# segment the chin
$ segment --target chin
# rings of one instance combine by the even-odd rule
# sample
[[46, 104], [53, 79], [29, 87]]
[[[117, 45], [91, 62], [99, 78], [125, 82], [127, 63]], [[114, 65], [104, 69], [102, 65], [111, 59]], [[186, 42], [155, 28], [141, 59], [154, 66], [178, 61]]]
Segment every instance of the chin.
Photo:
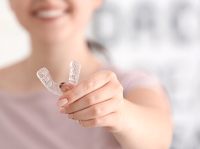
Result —
[[67, 41], [67, 40], [72, 38], [72, 34], [73, 35], [71, 31], [67, 30], [56, 31], [48, 30], [46, 31], [39, 31], [39, 33], [38, 34], [34, 34], [32, 35], [33, 39], [36, 39], [38, 41], [50, 44], [62, 43]]

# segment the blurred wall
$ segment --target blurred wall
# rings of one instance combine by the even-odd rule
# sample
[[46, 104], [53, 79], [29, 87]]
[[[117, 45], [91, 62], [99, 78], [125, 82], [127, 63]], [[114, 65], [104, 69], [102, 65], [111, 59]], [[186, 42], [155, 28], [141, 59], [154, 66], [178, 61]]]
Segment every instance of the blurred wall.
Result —
[[25, 31], [20, 27], [11, 11], [9, 6], [8, 5], [8, 0], [0, 0], [0, 6], [1, 10], [0, 17], [0, 67], [4, 67], [11, 64], [16, 61], [17, 61], [26, 56], [29, 52], [28, 44]]
[[[160, 1], [156, 0], [126, 0], [126, 2], [113, 0], [106, 0], [102, 9], [98, 11], [91, 25], [89, 36], [99, 41], [107, 47], [111, 56], [112, 61], [119, 67], [126, 69], [142, 69], [154, 72], [159, 76], [166, 88], [170, 96], [170, 101], [172, 105], [173, 118], [175, 122], [175, 131], [172, 149], [200, 149], [200, 118], [198, 114], [200, 111], [200, 91], [200, 80], [198, 76], [200, 73], [199, 63], [200, 51], [200, 0], [164, 0]], [[28, 55], [30, 51], [26, 33], [18, 25], [7, 4], [7, 0], [1, 0], [0, 3], [1, 8], [0, 19], [0, 67], [4, 67]]]
[[134, 68], [147, 70], [156, 73], [161, 79], [169, 94], [171, 103], [175, 129], [172, 149], [200, 149], [200, 118], [198, 114], [200, 111], [200, 89], [200, 80], [198, 76], [200, 72], [199, 64], [200, 50], [200, 0], [166, 0], [162, 1], [154, 0], [126, 0], [126, 3], [122, 1], [114, 1], [108, 0], [103, 7], [97, 14], [93, 24], [93, 36], [107, 46], [112, 56], [112, 58], [115, 64], [123, 68], [132, 69]]

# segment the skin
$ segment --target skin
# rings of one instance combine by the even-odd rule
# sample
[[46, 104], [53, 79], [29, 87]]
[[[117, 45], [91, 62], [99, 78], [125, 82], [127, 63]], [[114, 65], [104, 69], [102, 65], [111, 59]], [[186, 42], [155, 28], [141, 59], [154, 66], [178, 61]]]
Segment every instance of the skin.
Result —
[[[94, 11], [100, 7], [102, 2], [101, 0], [64, 0], [60, 1], [56, 0], [10, 0], [11, 8], [15, 13], [20, 23], [29, 33], [32, 47], [32, 54], [25, 60], [7, 68], [0, 70], [0, 79], [3, 80], [0, 84], [0, 88], [8, 91], [19, 92], [41, 90], [41, 84], [35, 77], [35, 71], [45, 65], [52, 73], [54, 80], [62, 82], [66, 77], [69, 62], [74, 59], [78, 60], [82, 65], [82, 70], [80, 78], [80, 83], [76, 86], [68, 84], [62, 84], [61, 88], [63, 92], [63, 96], [58, 99], [58, 107], [61, 113], [68, 115], [69, 118], [79, 122], [82, 127], [101, 127], [112, 133], [123, 149], [166, 149], [170, 146], [172, 134], [172, 128], [170, 108], [167, 97], [162, 88], [158, 85], [151, 88], [144, 88], [140, 87], [131, 89], [124, 97], [123, 92], [123, 88], [115, 73], [107, 70], [97, 71], [103, 64], [97, 60], [95, 56], [89, 51], [85, 41], [85, 31], [89, 21]], [[70, 7], [70, 13], [58, 19], [48, 20], [41, 20], [33, 16], [32, 13], [39, 8], [49, 6], [55, 6], [62, 8]], [[14, 74], [19, 77], [13, 77]]]

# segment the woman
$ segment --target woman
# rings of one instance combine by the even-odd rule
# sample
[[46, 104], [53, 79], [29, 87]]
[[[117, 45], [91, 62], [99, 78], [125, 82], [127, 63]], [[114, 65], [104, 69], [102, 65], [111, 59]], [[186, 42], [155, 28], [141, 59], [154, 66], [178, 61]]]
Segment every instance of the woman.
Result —
[[[126, 149], [167, 149], [171, 143], [172, 130], [169, 105], [167, 101], [167, 97], [159, 84], [153, 79], [143, 74], [134, 72], [129, 74], [123, 73], [103, 63], [95, 57], [87, 43], [85, 38], [85, 31], [89, 21], [94, 12], [101, 6], [102, 0], [10, 0], [11, 7], [22, 26], [26, 29], [30, 36], [32, 52], [28, 58], [14, 65], [0, 71], [0, 108], [1, 112], [0, 143], [1, 148], [37, 148], [60, 149], [64, 148], [77, 149], [115, 149], [119, 148]], [[60, 85], [63, 93], [56, 103], [55, 97], [43, 89], [35, 74], [38, 69], [44, 66], [49, 69], [54, 79], [58, 82], [63, 82], [67, 77], [68, 71], [68, 66], [71, 60], [76, 60], [80, 62], [82, 66], [79, 85], [73, 86], [65, 83]], [[60, 112], [57, 112], [57, 107]]]

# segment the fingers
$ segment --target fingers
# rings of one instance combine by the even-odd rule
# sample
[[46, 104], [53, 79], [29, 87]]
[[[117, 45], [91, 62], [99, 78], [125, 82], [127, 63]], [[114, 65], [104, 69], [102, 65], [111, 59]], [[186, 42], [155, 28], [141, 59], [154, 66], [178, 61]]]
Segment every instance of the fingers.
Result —
[[61, 82], [59, 86], [62, 92], [65, 92], [73, 88], [74, 86], [75, 88], [75, 85], [68, 83], [62, 82], [62, 84]]
[[114, 84], [108, 83], [103, 87], [99, 89], [92, 92], [78, 100], [73, 103], [69, 104], [71, 105], [66, 104], [65, 109], [66, 109], [66, 113], [73, 113], [82, 110], [91, 106], [102, 102], [112, 98], [118, 93], [120, 94], [120, 91], [118, 86]]
[[[62, 92], [65, 92], [73, 88], [74, 87], [75, 87], [73, 84], [62, 82], [59, 86]], [[58, 99], [57, 105], [61, 107], [68, 103], [68, 100], [66, 99], [60, 99], [59, 101]]]
[[75, 87], [71, 89], [71, 90], [64, 93], [64, 95], [59, 99], [66, 99], [68, 100], [68, 104], [72, 103], [86, 95], [102, 87], [108, 83], [111, 79], [116, 78], [116, 76], [113, 72], [107, 71], [101, 71], [97, 73], [96, 73], [89, 79], [85, 81], [84, 81]]
[[67, 114], [70, 119], [78, 120], [83, 127], [98, 127], [103, 126], [108, 127], [116, 123], [116, 117], [120, 117], [119, 114], [123, 106], [119, 105], [124, 105], [122, 101], [124, 100], [123, 95], [123, 88], [116, 76], [113, 72], [109, 71], [101, 71], [96, 73], [88, 79], [75, 86], [70, 84], [61, 83], [60, 87], [64, 95], [60, 97], [58, 104], [60, 107], [60, 112]]
[[90, 107], [74, 113], [68, 114], [69, 118], [76, 120], [88, 120], [97, 118], [102, 117], [111, 113], [115, 112], [118, 108], [120, 104], [120, 101], [116, 99], [112, 99], [105, 101], [101, 103], [94, 105]]
[[79, 120], [79, 124], [83, 127], [87, 128], [100, 127], [106, 127], [109, 131], [113, 131], [113, 132], [115, 131], [114, 128], [112, 128], [113, 123], [116, 123], [118, 121], [118, 117], [117, 113], [113, 112], [115, 113], [111, 113], [105, 116], [89, 120]]

